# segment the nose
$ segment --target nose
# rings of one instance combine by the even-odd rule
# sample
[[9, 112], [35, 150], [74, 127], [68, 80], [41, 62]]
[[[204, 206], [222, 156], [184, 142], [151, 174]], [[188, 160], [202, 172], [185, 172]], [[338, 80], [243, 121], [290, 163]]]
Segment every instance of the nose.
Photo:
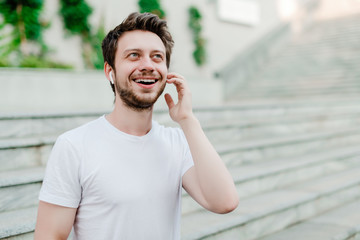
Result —
[[154, 66], [152, 61], [150, 57], [143, 57], [142, 59], [141, 57], [139, 69], [141, 71], [152, 71], [154, 70]]

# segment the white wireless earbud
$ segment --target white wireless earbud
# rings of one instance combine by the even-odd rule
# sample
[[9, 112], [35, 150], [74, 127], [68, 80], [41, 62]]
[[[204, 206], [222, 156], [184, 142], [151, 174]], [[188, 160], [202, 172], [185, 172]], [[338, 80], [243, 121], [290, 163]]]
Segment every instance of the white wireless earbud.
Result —
[[110, 74], [110, 79], [112, 84], [114, 84], [114, 81], [112, 75], [112, 71], [110, 71], [109, 76]]

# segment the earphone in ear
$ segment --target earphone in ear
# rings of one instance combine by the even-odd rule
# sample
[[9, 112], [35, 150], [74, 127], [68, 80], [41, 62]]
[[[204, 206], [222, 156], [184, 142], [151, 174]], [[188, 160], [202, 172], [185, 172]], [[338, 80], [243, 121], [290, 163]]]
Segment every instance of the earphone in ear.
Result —
[[110, 74], [110, 79], [112, 84], [114, 84], [114, 81], [112, 75], [112, 71], [110, 71], [109, 76]]

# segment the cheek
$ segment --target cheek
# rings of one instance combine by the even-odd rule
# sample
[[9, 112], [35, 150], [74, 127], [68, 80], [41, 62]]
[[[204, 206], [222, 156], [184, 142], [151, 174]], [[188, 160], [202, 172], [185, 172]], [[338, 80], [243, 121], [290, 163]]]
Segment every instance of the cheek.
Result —
[[133, 74], [136, 70], [137, 69], [135, 65], [131, 64], [123, 64], [119, 69], [119, 74], [120, 72], [122, 76], [127, 78]]
[[168, 73], [168, 69], [167, 69], [166, 65], [164, 66], [160, 66], [157, 70], [161, 75], [165, 80], [166, 78]]

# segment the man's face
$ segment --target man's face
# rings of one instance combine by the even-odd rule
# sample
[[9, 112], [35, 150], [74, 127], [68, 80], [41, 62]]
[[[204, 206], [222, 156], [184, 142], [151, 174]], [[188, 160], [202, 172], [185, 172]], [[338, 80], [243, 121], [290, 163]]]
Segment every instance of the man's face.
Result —
[[148, 31], [134, 30], [123, 34], [118, 41], [118, 44], [115, 59], [116, 75], [114, 72], [115, 78], [115, 88], [120, 99], [129, 107], [136, 110], [150, 109], [164, 90], [166, 83], [167, 70], [165, 46], [159, 37], [155, 34]]

